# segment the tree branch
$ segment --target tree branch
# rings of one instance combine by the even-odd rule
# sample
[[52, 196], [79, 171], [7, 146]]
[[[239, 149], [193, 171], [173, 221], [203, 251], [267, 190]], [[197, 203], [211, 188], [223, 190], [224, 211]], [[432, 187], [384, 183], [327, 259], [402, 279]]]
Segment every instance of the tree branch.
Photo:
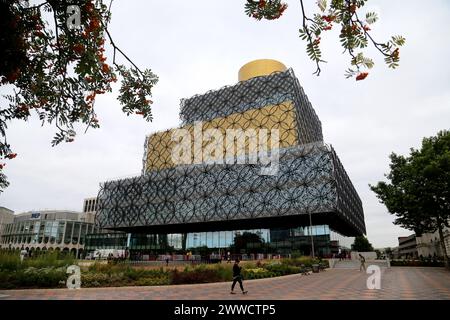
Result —
[[[309, 30], [307, 23], [307, 21], [309, 21], [314, 22], [314, 21], [306, 16], [304, 7], [303, 0], [299, 0], [300, 2], [302, 13], [302, 24], [305, 31], [307, 35], [309, 43], [312, 47], [314, 45], [312, 40], [311, 33]], [[315, 58], [316, 66], [316, 71], [312, 74], [316, 74], [318, 76], [320, 75], [321, 71], [320, 65], [320, 61], [316, 59]]]
[[113, 62], [113, 64], [117, 66], [117, 64], [115, 61], [115, 52], [116, 50], [121, 53], [123, 57], [125, 57], [127, 61], [131, 63], [138, 72], [143, 76], [145, 75], [143, 73], [136, 65], [121, 49], [116, 46], [106, 26], [104, 26], [103, 21], [102, 24], [105, 28], [105, 31], [109, 38], [110, 42], [114, 49]]
[[368, 38], [369, 38], [377, 50], [381, 52], [384, 56], [389, 57], [392, 55], [386, 53], [381, 49], [379, 48], [384, 45], [383, 44], [376, 42], [372, 37], [369, 32], [365, 29], [363, 24], [359, 18], [356, 12], [355, 11], [355, 16], [364, 33], [367, 39]]

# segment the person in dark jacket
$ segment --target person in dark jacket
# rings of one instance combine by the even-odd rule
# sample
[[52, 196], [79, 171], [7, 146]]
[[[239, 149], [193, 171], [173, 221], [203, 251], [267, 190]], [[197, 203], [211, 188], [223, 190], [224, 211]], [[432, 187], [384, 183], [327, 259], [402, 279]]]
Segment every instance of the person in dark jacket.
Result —
[[235, 286], [238, 281], [243, 294], [245, 294], [248, 292], [244, 290], [242, 281], [241, 268], [239, 265], [239, 259], [236, 259], [235, 263], [233, 266], [233, 281], [230, 294], [235, 294], [234, 289]]
[[359, 254], [360, 260], [360, 271], [363, 270], [365, 271], [366, 270], [365, 263], [365, 257], [363, 255]]

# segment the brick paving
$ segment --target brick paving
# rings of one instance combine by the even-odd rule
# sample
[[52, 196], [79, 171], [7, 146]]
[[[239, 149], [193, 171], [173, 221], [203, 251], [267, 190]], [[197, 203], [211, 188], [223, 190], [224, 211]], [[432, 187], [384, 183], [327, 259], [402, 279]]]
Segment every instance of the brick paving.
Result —
[[236, 295], [229, 294], [230, 283], [220, 283], [168, 286], [103, 288], [84, 288], [76, 290], [60, 289], [1, 290], [0, 291], [0, 300], [34, 300], [38, 299], [51, 300], [101, 300], [105, 299], [124, 300], [206, 300], [237, 300], [254, 299], [275, 300], [280, 299], [305, 300], [350, 300], [361, 299], [365, 300], [392, 299], [425, 299], [450, 300], [450, 272], [442, 268], [401, 267], [381, 268], [381, 289], [369, 290], [365, 284], [369, 275], [357, 270], [333, 269], [307, 276], [303, 275], [291, 275], [282, 277], [244, 281], [244, 288], [250, 292], [246, 295], [242, 295], [235, 287]]

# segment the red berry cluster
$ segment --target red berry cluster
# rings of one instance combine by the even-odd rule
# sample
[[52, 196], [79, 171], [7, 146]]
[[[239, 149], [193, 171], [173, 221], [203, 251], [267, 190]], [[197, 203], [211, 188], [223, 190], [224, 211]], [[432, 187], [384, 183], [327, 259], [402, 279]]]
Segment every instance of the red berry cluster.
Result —
[[270, 1], [261, 0], [257, 1], [247, 1], [246, 5], [246, 10], [248, 15], [260, 21], [263, 18], [269, 20], [274, 20], [280, 18], [281, 16], [287, 8], [287, 4], [283, 3], [279, 0]]
[[368, 75], [368, 72], [362, 72], [358, 74], [356, 78], [356, 81], [364, 80]]
[[321, 18], [329, 24], [322, 29], [326, 31], [328, 30], [331, 30], [332, 28], [332, 24], [333, 22], [336, 18], [336, 16], [332, 15], [323, 15]]

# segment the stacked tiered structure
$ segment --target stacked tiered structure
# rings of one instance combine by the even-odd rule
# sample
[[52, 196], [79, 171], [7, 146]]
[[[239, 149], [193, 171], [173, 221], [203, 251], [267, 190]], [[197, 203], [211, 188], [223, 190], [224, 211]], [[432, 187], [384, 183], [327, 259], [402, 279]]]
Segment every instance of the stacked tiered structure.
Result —
[[[313, 225], [325, 225], [344, 236], [357, 236], [365, 233], [364, 215], [361, 200], [332, 147], [323, 143], [321, 123], [292, 69], [287, 69], [282, 63], [272, 60], [257, 60], [244, 65], [240, 70], [237, 84], [182, 100], [180, 116], [183, 124], [178, 128], [155, 133], [146, 138], [142, 175], [132, 178], [105, 182], [101, 186], [98, 198], [97, 224], [102, 228], [137, 233], [181, 233], [228, 230], [291, 228]], [[276, 171], [269, 174], [261, 174], [261, 165], [249, 162], [249, 156], [255, 155], [251, 148], [251, 138], [248, 132], [257, 134], [259, 143], [267, 141], [268, 154], [280, 156]], [[186, 163], [174, 163], [173, 152], [179, 142], [178, 138], [174, 139], [174, 133], [182, 128], [192, 147]], [[233, 148], [227, 150], [225, 146], [228, 129], [236, 129], [239, 134], [231, 139]], [[225, 139], [204, 139], [205, 134], [211, 129]], [[241, 137], [245, 143], [245, 148], [240, 148], [236, 145]], [[237, 164], [236, 159], [247, 158], [246, 163]]]

